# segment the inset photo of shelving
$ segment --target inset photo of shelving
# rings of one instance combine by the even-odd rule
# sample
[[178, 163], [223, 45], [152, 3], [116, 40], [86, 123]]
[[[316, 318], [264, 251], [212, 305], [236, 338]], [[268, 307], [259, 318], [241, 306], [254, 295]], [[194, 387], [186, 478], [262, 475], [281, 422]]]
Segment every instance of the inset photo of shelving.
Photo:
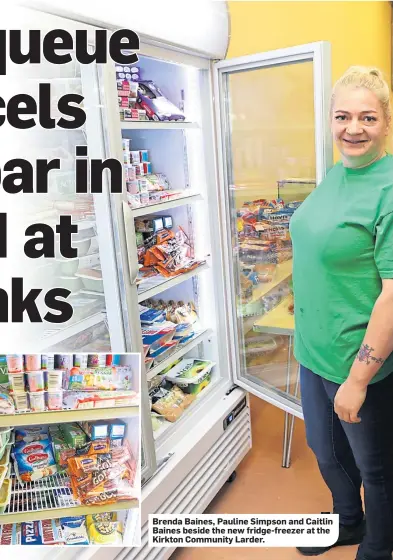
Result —
[[140, 381], [141, 361], [140, 354], [86, 354], [0, 354], [0, 545], [119, 546], [138, 546], [140, 538]]

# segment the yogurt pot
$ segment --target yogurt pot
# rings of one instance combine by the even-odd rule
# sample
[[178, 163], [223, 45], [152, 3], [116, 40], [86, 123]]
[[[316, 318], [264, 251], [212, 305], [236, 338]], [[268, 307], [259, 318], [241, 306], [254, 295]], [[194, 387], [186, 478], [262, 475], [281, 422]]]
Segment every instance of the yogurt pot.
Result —
[[62, 389], [63, 379], [63, 370], [48, 370], [46, 373], [46, 382], [45, 384], [48, 391], [57, 390], [58, 390]]
[[85, 368], [87, 367], [88, 355], [86, 354], [75, 354], [74, 357], [73, 362], [73, 366], [76, 367]]
[[30, 393], [30, 406], [32, 411], [35, 412], [40, 412], [45, 411], [45, 393], [43, 392], [37, 392], [35, 393]]
[[31, 371], [27, 372], [27, 377], [28, 381], [29, 391], [33, 393], [37, 392], [44, 391], [44, 372], [41, 370], [37, 371]]
[[133, 181], [127, 181], [126, 183], [127, 191], [131, 194], [138, 194], [139, 190], [139, 184], [138, 186], [139, 181], [135, 180], [131, 180]]
[[13, 395], [13, 399], [15, 404], [16, 409], [19, 411], [28, 411], [30, 410], [28, 394], [26, 393], [17, 393]]
[[70, 356], [67, 354], [55, 354], [54, 361], [54, 365], [55, 369], [63, 369], [61, 370], [68, 369], [70, 366]]
[[24, 368], [23, 355], [11, 354], [12, 355], [7, 355], [7, 364], [8, 372], [14, 374], [12, 373], [16, 373], [23, 372]]
[[47, 392], [47, 397], [48, 409], [51, 410], [61, 410], [63, 407], [63, 391], [61, 390], [51, 390]]
[[130, 151], [130, 159], [131, 163], [136, 164], [140, 164], [141, 160], [140, 159], [140, 152], [138, 151]]
[[13, 373], [9, 375], [9, 378], [11, 382], [11, 386], [14, 393], [24, 393], [25, 391], [25, 376], [23, 372], [19, 372], [21, 373]]
[[26, 355], [25, 358], [25, 367], [26, 371], [36, 372], [37, 371], [41, 369], [41, 355], [39, 354], [34, 354], [30, 355]]
[[136, 179], [136, 173], [135, 166], [131, 165], [126, 165], [125, 168], [125, 175], [126, 181], [132, 181]]

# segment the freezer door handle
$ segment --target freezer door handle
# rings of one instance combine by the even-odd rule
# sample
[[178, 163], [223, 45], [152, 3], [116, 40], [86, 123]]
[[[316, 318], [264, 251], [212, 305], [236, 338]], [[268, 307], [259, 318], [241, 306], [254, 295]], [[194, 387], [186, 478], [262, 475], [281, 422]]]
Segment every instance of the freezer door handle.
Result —
[[[132, 211], [127, 202], [123, 201], [123, 212], [125, 229], [127, 250], [127, 255], [129, 274], [131, 286], [132, 285], [136, 284], [137, 279], [138, 275], [138, 258], [134, 225], [134, 220], [133, 216]], [[136, 262], [136, 269], [134, 269], [135, 264]]]

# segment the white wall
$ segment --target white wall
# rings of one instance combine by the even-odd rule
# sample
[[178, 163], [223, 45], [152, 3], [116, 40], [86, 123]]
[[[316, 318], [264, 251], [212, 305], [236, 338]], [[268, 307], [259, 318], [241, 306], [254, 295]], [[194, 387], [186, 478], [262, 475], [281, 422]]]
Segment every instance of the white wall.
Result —
[[211, 0], [151, 0], [146, 4], [137, 0], [89, 0], [15, 0], [17, 5], [41, 9], [52, 14], [70, 18], [93, 25], [109, 28], [128, 28], [141, 35], [205, 54], [211, 58], [225, 58], [229, 40], [229, 20], [227, 2]]

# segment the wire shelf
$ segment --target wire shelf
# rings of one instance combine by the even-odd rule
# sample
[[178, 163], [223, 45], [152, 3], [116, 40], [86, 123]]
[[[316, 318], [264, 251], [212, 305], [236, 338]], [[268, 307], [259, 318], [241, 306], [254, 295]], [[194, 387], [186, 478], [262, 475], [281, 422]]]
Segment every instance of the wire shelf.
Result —
[[16, 477], [12, 477], [12, 489], [10, 502], [3, 513], [8, 514], [14, 514], [64, 508], [80, 507], [80, 502], [74, 499], [70, 485], [70, 481], [67, 475], [59, 473], [50, 477], [29, 483], [21, 484]]

